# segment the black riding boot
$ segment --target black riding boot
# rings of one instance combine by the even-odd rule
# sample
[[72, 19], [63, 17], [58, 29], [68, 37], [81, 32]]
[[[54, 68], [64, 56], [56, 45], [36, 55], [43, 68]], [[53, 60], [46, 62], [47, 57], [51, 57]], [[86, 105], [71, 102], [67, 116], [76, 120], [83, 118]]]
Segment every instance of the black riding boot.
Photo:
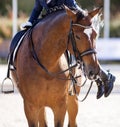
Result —
[[100, 77], [104, 84], [104, 96], [107, 97], [109, 96], [113, 88], [115, 80], [115, 75], [114, 77], [111, 73], [107, 72], [109, 73], [105, 73], [105, 71], [101, 70]]
[[98, 80], [97, 78], [96, 83], [98, 87], [97, 95], [96, 98], [98, 99], [102, 97], [104, 93], [104, 88], [103, 83], [99, 78]]
[[110, 73], [109, 72], [107, 76], [108, 76], [107, 82], [106, 80], [104, 83], [104, 96], [107, 97], [109, 96], [113, 88], [113, 87], [115, 80], [115, 76], [114, 76]]

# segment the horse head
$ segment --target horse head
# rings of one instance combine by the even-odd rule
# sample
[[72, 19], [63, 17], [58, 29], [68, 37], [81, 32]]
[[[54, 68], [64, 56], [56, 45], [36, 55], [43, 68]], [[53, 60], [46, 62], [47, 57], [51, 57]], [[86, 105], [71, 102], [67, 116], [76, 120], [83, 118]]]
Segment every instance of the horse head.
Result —
[[101, 8], [98, 8], [92, 11], [88, 12], [82, 12], [85, 14], [81, 14], [80, 12], [73, 11], [67, 8], [66, 9], [67, 14], [71, 21], [71, 25], [70, 30], [71, 35], [69, 36], [72, 36], [70, 40], [70, 41], [74, 41], [75, 44], [73, 45], [76, 45], [76, 50], [74, 47], [70, 42], [69, 44], [69, 48], [75, 50], [74, 53], [75, 56], [77, 61], [82, 61], [84, 67], [84, 71], [88, 78], [92, 80], [97, 78], [97, 76], [100, 70], [98, 62], [96, 55], [96, 40], [99, 33], [98, 29], [100, 25], [100, 18]]

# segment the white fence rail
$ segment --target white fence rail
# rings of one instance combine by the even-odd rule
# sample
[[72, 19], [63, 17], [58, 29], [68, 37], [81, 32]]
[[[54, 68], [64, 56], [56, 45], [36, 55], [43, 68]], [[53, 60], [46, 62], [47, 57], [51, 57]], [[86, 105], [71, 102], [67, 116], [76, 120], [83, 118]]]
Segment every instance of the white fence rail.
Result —
[[[120, 60], [120, 38], [116, 39], [117, 38], [112, 38], [110, 39], [98, 39], [97, 44], [96, 42], [97, 50], [97, 56], [99, 60]], [[9, 43], [9, 41], [1, 44], [0, 45], [0, 57], [4, 57], [3, 58], [8, 56], [9, 46], [10, 41]]]
[[17, 17], [18, 9], [18, 5], [17, 7], [18, 0], [12, 0], [12, 6], [13, 10], [12, 8], [13, 14], [13, 25], [12, 30], [13, 28], [13, 35], [12, 33], [13, 37], [17, 32]]
[[[110, 28], [109, 26], [110, 22], [109, 24], [110, 20], [109, 17], [110, 19], [110, 0], [104, 0], [104, 38], [109, 38], [109, 28]], [[17, 19], [18, 5], [18, 0], [12, 0], [13, 14], [13, 37], [17, 31]]]
[[[104, 24], [105, 22], [104, 29], [104, 39], [99, 39], [97, 43], [97, 49], [98, 55], [97, 53], [98, 59], [103, 60], [120, 60], [120, 39], [110, 38], [109, 37], [109, 27], [110, 29], [109, 25], [110, 19], [109, 20], [110, 16], [110, 0], [104, 0]], [[17, 14], [18, 8], [17, 3], [18, 5], [18, 0], [12, 0], [13, 12], [13, 37], [17, 31]], [[1, 55], [5, 57], [6, 57], [7, 52], [8, 54], [8, 49], [3, 49], [5, 50], [0, 50], [0, 58], [1, 56]]]
[[99, 39], [96, 45], [97, 45], [97, 53], [98, 59], [103, 60], [120, 60], [120, 38], [116, 39], [118, 38], [110, 38], [108, 39]]

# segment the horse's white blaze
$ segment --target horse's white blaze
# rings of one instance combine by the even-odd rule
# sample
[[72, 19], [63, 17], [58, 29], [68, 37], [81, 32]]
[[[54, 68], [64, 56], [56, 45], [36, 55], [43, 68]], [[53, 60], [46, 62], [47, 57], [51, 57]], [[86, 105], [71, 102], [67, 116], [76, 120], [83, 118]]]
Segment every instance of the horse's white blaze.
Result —
[[87, 27], [84, 31], [84, 32], [88, 37], [89, 41], [92, 33], [92, 31], [93, 29], [96, 33], [97, 34], [96, 39], [99, 37], [100, 27], [103, 27], [103, 21], [101, 20], [101, 16], [103, 16], [98, 14], [95, 16], [94, 17], [91, 21], [92, 21], [92, 25], [91, 26], [93, 27], [88, 29]]
[[84, 32], [88, 37], [89, 40], [91, 40], [90, 37], [91, 39], [92, 29], [93, 28], [88, 28], [90, 29], [85, 29]]

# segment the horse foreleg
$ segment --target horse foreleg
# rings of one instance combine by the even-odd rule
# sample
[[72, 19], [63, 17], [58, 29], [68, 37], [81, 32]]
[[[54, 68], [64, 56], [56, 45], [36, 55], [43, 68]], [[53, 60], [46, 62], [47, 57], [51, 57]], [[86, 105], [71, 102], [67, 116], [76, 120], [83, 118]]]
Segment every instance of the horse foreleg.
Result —
[[57, 106], [53, 108], [54, 118], [55, 127], [63, 127], [64, 121], [66, 110], [66, 104], [64, 105], [57, 105]]
[[24, 109], [25, 113], [28, 123], [29, 127], [39, 127], [38, 124], [38, 120], [39, 110], [36, 108], [31, 104], [24, 101]]
[[67, 107], [69, 120], [69, 124], [68, 127], [77, 127], [76, 121], [76, 117], [78, 112], [78, 101], [77, 101], [75, 96], [69, 96], [68, 99]]
[[45, 107], [44, 107], [40, 109], [39, 118], [39, 126], [42, 127], [47, 127], [47, 123], [46, 116]]

